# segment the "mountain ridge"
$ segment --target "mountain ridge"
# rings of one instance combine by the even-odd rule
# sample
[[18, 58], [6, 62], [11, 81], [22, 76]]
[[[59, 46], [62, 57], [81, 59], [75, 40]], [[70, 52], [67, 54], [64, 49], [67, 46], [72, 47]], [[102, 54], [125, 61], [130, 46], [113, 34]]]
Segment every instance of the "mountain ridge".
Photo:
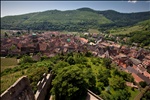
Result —
[[49, 10], [41, 12], [37, 12], [19, 15], [11, 16], [6, 16], [1, 18], [1, 29], [25, 29], [30, 28], [36, 30], [59, 30], [78, 31], [85, 31], [89, 29], [90, 28], [95, 28], [99, 29], [104, 27], [104, 28], [108, 27], [112, 27], [116, 26], [118, 27], [132, 25], [141, 21], [143, 21], [149, 19], [149, 16], [150, 12], [146, 12], [130, 13], [122, 13], [112, 10], [100, 11], [89, 8], [83, 7], [85, 8], [81, 8], [74, 10], [68, 10], [64, 11], [58, 10]]
[[[114, 10], [110, 9], [106, 10], [96, 10], [91, 8], [85, 7], [81, 8], [78, 8], [74, 10], [88, 11], [89, 8], [89, 12], [90, 10], [93, 11], [102, 11], [100, 12], [110, 11], [124, 14], [138, 13], [146, 12], [149, 12], [150, 14], [150, 11], [146, 11], [136, 12], [127, 13], [125, 12], [121, 12]], [[74, 11], [72, 10], [62, 10], [52, 9], [54, 10], [50, 10], [40, 11], [27, 13], [15, 15], [9, 15], [1, 17], [2, 18], [7, 17], [18, 16], [22, 15], [31, 14], [43, 12], [52, 11], [63, 11], [61, 12], [66, 11]], [[86, 9], [87, 9], [87, 10], [86, 10]]]

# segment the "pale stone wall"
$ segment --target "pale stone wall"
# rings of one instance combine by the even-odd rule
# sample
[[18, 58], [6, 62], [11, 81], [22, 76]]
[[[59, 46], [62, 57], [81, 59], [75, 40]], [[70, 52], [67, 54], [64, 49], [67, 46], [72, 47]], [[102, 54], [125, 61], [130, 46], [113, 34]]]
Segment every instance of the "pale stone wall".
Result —
[[48, 94], [51, 87], [51, 84], [53, 75], [51, 74], [45, 74], [44, 72], [43, 76], [44, 76], [42, 80], [38, 82], [37, 87], [38, 89], [35, 95], [36, 100], [45, 100], [45, 98], [47, 94], [47, 92]]
[[96, 94], [89, 90], [87, 90], [87, 96], [86, 100], [104, 100], [102, 98], [96, 95]]
[[11, 86], [3, 93], [1, 94], [0, 99], [1, 100], [35, 100], [33, 92], [30, 85], [29, 79], [25, 76], [24, 76], [20, 78]]

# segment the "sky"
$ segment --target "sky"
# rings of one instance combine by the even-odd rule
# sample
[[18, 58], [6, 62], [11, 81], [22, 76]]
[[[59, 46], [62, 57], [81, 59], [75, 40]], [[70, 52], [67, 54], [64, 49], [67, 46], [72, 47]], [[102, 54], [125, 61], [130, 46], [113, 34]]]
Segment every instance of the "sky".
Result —
[[123, 1], [119, 0], [121, 1], [1, 1], [1, 17], [12, 15], [17, 15], [29, 13], [35, 12], [39, 12], [49, 10], [53, 10], [55, 9], [64, 11], [65, 10], [73, 10], [84, 7], [87, 7], [92, 9], [101, 11], [106, 10], [113, 10], [124, 13], [141, 12], [146, 11], [150, 11], [150, 2], [148, 1]]

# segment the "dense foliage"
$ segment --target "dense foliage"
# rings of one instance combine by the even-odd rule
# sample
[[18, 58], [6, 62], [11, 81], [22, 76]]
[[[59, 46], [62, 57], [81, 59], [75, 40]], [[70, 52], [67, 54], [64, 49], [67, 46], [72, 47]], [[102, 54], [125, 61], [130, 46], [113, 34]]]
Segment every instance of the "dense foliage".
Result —
[[87, 89], [87, 84], [85, 80], [84, 79], [86, 76], [80, 68], [76, 66], [67, 66], [69, 67], [64, 67], [64, 68], [60, 70], [55, 78], [52, 83], [53, 85], [52, 91], [56, 98], [56, 100], [73, 100], [82, 99], [80, 98], [86, 96], [87, 92], [86, 87]]
[[[130, 45], [134, 45], [137, 44], [135, 45], [141, 47], [150, 46], [150, 41], [149, 37], [150, 39], [150, 34], [148, 30], [145, 30], [141, 31], [136, 31], [132, 32], [129, 34], [124, 34], [116, 35], [120, 37], [121, 41], [121, 43]], [[128, 38], [126, 42], [122, 41], [124, 38]]]
[[119, 39], [117, 41], [123, 44], [131, 45], [135, 45], [139, 47], [142, 47], [149, 48], [150, 44], [150, 38], [149, 40], [150, 36], [150, 32], [149, 34], [150, 28], [150, 20], [147, 20], [140, 22], [137, 24], [131, 27], [124, 27], [112, 30], [117, 32], [113, 33], [113, 32], [111, 33], [115, 36], [112, 38], [110, 38], [111, 40], [116, 41], [116, 38], [119, 37]]
[[150, 91], [148, 90], [143, 96], [140, 100], [150, 100]]
[[[83, 54], [79, 54], [71, 53], [65, 56], [60, 55], [58, 58], [58, 56], [55, 58], [50, 58], [52, 59], [50, 60], [55, 59], [56, 66], [52, 68], [53, 71], [56, 75], [52, 83], [53, 84], [52, 93], [56, 96], [58, 100], [62, 100], [62, 98], [66, 100], [79, 99], [78, 97], [80, 97], [81, 100], [81, 97], [80, 95], [85, 93], [86, 91], [85, 87], [86, 88], [91, 90], [98, 95], [102, 96], [101, 97], [113, 100], [122, 100], [126, 99], [127, 100], [130, 98], [131, 94], [128, 90], [127, 86], [125, 84], [126, 81], [133, 82], [133, 77], [125, 72], [119, 71], [115, 68], [111, 67], [111, 61], [108, 59], [103, 59], [95, 57], [92, 56], [88, 57], [87, 53]], [[85, 96], [83, 95], [81, 96], [83, 97]], [[79, 91], [81, 92], [76, 92]], [[61, 62], [60, 60], [61, 58]]]
[[[30, 62], [30, 57], [24, 56], [22, 59], [22, 61], [18, 67], [12, 68], [17, 70], [14, 71], [16, 72], [21, 71], [22, 75], [28, 75], [29, 79], [30, 79], [31, 85], [35, 93], [36, 89], [36, 85], [38, 81], [42, 79], [42, 74], [45, 73], [49, 72], [51, 70], [55, 77], [54, 78], [52, 82], [53, 87], [51, 91], [52, 94], [55, 95], [55, 99], [58, 100], [72, 100], [76, 99], [81, 100], [86, 98], [87, 89], [89, 89], [98, 95], [105, 99], [112, 100], [127, 100], [130, 98], [131, 94], [128, 88], [125, 84], [126, 81], [131, 82], [133, 82], [133, 77], [129, 74], [125, 72], [121, 71], [120, 71], [113, 66], [113, 68], [111, 64], [111, 60], [106, 58], [105, 59], [92, 56], [90, 52], [86, 52], [88, 53], [70, 53], [66, 55], [62, 54], [59, 54], [54, 57], [49, 58], [47, 57], [43, 57], [42, 56], [41, 61], [35, 62]], [[7, 70], [7, 69], [2, 72], [5, 73], [3, 76], [7, 74], [13, 73], [10, 68], [10, 70]]]
[[150, 46], [150, 32], [146, 31], [135, 31], [137, 32], [132, 32], [130, 35], [131, 39], [130, 37], [130, 42], [133, 43], [139, 43], [141, 47], [142, 45], [142, 47], [145, 46]]
[[149, 19], [149, 12], [145, 12], [133, 13], [120, 13], [112, 10], [109, 10], [105, 11], [100, 11], [99, 13], [104, 15], [104, 16], [114, 22], [113, 23], [109, 25], [116, 26], [126, 26], [133, 25], [138, 22]]

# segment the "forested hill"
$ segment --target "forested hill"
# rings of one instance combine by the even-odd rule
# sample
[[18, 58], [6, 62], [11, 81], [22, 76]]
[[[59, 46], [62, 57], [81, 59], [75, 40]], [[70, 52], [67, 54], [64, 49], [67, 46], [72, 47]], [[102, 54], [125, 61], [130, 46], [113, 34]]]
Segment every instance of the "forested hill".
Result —
[[1, 18], [1, 29], [27, 29], [29, 28], [35, 30], [59, 30], [78, 31], [86, 31], [90, 28], [95, 28], [99, 29], [107, 27], [122, 26], [132, 25], [140, 21], [146, 20], [149, 19], [150, 12], [131, 13], [130, 14], [122, 13], [117, 12], [112, 10], [104, 11], [98, 11], [88, 8], [79, 8], [81, 9], [73, 10], [62, 11], [56, 10], [52, 10], [41, 12], [27, 14], [14, 16], [8, 16]]

